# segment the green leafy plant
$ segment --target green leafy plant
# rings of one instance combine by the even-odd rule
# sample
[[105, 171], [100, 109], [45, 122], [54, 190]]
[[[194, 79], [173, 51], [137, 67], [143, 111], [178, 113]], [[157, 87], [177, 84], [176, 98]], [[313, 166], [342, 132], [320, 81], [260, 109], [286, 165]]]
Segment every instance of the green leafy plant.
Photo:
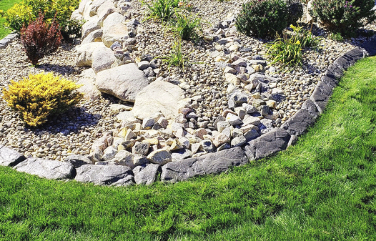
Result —
[[343, 36], [351, 37], [356, 35], [356, 30], [366, 24], [370, 23], [376, 19], [375, 11], [371, 10], [375, 5], [374, 0], [314, 0], [312, 5], [311, 16], [318, 17], [321, 22], [328, 30], [336, 33], [339, 32]]
[[302, 46], [299, 40], [294, 41], [294, 39], [292, 38], [288, 38], [287, 34], [284, 33], [282, 38], [278, 34], [275, 41], [268, 45], [268, 50], [267, 54], [272, 58], [272, 64], [279, 62], [283, 64], [284, 65], [288, 65], [292, 66], [301, 65], [302, 61]]
[[[145, 4], [149, 10], [149, 18], [155, 18], [160, 19], [163, 21], [168, 21], [173, 16], [174, 12], [174, 6], [176, 1], [172, 0], [156, 0], [151, 3], [152, 4], [146, 3]], [[178, 4], [177, 2], [176, 6]]]
[[181, 46], [181, 41], [180, 39], [175, 41], [170, 52], [169, 56], [163, 57], [162, 58], [164, 62], [168, 63], [168, 67], [170, 68], [172, 66], [180, 67], [184, 69], [184, 67], [187, 61], [187, 58], [182, 51]]
[[329, 38], [335, 41], [342, 42], [344, 39], [342, 35], [340, 34], [342, 33], [337, 32], [339, 33], [331, 33], [329, 36]]
[[172, 29], [180, 38], [184, 40], [197, 39], [198, 36], [197, 31], [198, 28], [201, 28], [200, 18], [196, 17], [188, 16], [186, 14], [180, 13], [176, 13], [176, 18], [173, 20], [171, 20]]
[[61, 33], [64, 39], [68, 41], [70, 41], [74, 38], [81, 36], [81, 32], [83, 23], [82, 21], [74, 20], [68, 20], [65, 25], [61, 30]]
[[262, 38], [271, 37], [275, 36], [276, 32], [281, 33], [284, 28], [288, 26], [289, 22], [289, 18], [288, 16], [289, 12], [287, 4], [281, 0], [252, 0], [247, 3], [243, 4], [240, 14], [236, 17], [236, 26], [237, 30], [245, 34], [250, 36], [254, 36]]
[[14, 6], [9, 9], [5, 12], [4, 16], [6, 20], [6, 25], [11, 28], [18, 31], [24, 26], [29, 24], [30, 21], [35, 20], [36, 16], [34, 15], [31, 7], [23, 4], [15, 4]]
[[49, 116], [64, 112], [77, 103], [82, 99], [83, 95], [76, 91], [80, 86], [71, 81], [64, 79], [59, 76], [55, 76], [51, 73], [46, 74], [42, 73], [34, 75], [29, 75], [29, 78], [25, 78], [18, 82], [12, 80], [8, 88], [3, 90], [3, 97], [11, 108], [21, 113], [20, 117], [30, 126], [36, 126], [44, 124]]
[[321, 40], [319, 37], [315, 37], [312, 33], [311, 31], [307, 30], [300, 26], [298, 26], [290, 25], [290, 28], [294, 31], [290, 34], [290, 38], [293, 38], [295, 42], [299, 40], [303, 49], [307, 47], [312, 48], [318, 48], [319, 45]]
[[65, 27], [70, 24], [70, 17], [72, 13], [78, 6], [80, 0], [23, 0], [20, 4], [16, 4], [5, 13], [6, 23], [8, 26], [15, 30], [20, 31], [23, 26], [27, 26], [30, 22], [34, 20], [38, 17], [39, 13], [43, 13], [45, 17], [46, 22], [50, 23], [54, 20], [56, 20], [64, 31]]
[[292, 28], [292, 33], [283, 32], [283, 38], [277, 35], [277, 39], [271, 43], [267, 45], [268, 50], [267, 54], [272, 58], [272, 63], [280, 62], [284, 65], [294, 66], [302, 64], [303, 54], [302, 50], [307, 47], [312, 48], [318, 48], [319, 44], [321, 40], [317, 37], [313, 36], [311, 32], [302, 28], [303, 27], [290, 25], [290, 28]]

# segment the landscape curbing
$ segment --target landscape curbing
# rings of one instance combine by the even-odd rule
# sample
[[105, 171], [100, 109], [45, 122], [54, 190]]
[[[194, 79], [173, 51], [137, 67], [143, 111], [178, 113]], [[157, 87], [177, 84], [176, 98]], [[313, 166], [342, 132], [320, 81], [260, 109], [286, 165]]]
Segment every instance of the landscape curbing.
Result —
[[[144, 165], [137, 169], [137, 173], [133, 173], [132, 169], [128, 167], [119, 165], [96, 165], [90, 164], [85, 160], [77, 160], [74, 158], [69, 159], [65, 162], [35, 158], [31, 157], [27, 158], [13, 149], [0, 145], [0, 165], [13, 167], [15, 170], [39, 176], [44, 178], [61, 180], [66, 179], [74, 179], [79, 182], [89, 182], [100, 185], [125, 186], [135, 184], [144, 184], [149, 185], [153, 183], [158, 172], [161, 172], [161, 181], [166, 182], [174, 182], [186, 180], [193, 177], [224, 172], [233, 166], [245, 165], [247, 162], [270, 156], [280, 151], [285, 149], [296, 142], [298, 136], [302, 135], [315, 121], [320, 114], [322, 114], [335, 87], [346, 69], [351, 66], [357, 61], [367, 56], [376, 54], [376, 39], [363, 44], [361, 48], [357, 47], [338, 58], [328, 69], [317, 85], [310, 98], [304, 104], [300, 110], [279, 128], [275, 128], [274, 130], [246, 143], [245, 147], [235, 147], [212, 153], [205, 154], [199, 157], [185, 159], [167, 163], [160, 168], [155, 164]], [[6, 38], [7, 44], [14, 39], [13, 35]], [[0, 47], [4, 43], [0, 41]], [[154, 178], [149, 176], [154, 174]]]

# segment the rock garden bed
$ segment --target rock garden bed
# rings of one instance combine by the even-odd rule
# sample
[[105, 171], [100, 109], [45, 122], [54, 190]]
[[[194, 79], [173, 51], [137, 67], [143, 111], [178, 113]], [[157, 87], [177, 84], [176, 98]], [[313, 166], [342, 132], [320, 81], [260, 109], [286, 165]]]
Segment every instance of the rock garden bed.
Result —
[[[0, 157], [1, 165], [16, 165], [16, 169], [52, 179], [74, 178], [79, 181], [113, 185], [150, 184], [154, 182], [158, 172], [162, 172], [161, 179], [165, 181], [179, 181], [198, 175], [221, 172], [235, 165], [241, 165], [285, 149], [301, 135], [323, 110], [330, 95], [344, 69], [366, 55], [366, 51], [357, 47], [372, 38], [359, 38], [338, 42], [326, 38], [327, 33], [316, 26], [312, 27], [314, 34], [322, 37], [319, 50], [306, 50], [302, 67], [288, 68], [278, 64], [271, 64], [266, 54], [265, 41], [240, 34], [235, 27], [235, 18], [245, 1], [191, 1], [192, 11], [200, 17], [203, 24], [203, 30], [199, 41], [182, 41], [182, 50], [188, 60], [184, 68], [171, 66], [162, 61], [162, 57], [168, 56], [176, 40], [168, 27], [155, 20], [146, 19], [147, 6], [137, 1], [82, 0], [78, 9], [72, 14], [72, 18], [86, 20], [82, 28], [82, 39], [74, 44], [64, 43], [55, 54], [43, 58], [35, 68], [29, 63], [20, 43], [17, 39], [0, 49], [0, 90], [7, 87], [11, 80], [19, 80], [31, 73], [54, 72], [83, 85], [80, 89], [86, 97], [78, 106], [62, 115], [50, 119], [48, 123], [38, 128], [27, 128], [17, 114], [9, 108], [4, 100], [0, 99]], [[366, 29], [373, 30], [375, 25], [367, 25]]]

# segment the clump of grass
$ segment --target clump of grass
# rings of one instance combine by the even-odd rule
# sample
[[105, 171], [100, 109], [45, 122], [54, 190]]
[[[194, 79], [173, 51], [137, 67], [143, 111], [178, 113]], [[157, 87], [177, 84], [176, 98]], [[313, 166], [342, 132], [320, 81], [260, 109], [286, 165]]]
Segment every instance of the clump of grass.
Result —
[[344, 39], [342, 35], [340, 35], [342, 34], [338, 32], [336, 33], [331, 33], [328, 37], [333, 40], [335, 41], [342, 42], [344, 41]]
[[172, 29], [181, 39], [186, 40], [191, 40], [191, 39], [195, 40], [198, 38], [197, 29], [202, 27], [201, 26], [201, 19], [197, 17], [188, 16], [187, 14], [180, 13], [176, 13], [176, 18], [173, 20], [171, 22]]
[[172, 66], [180, 67], [184, 69], [184, 67], [187, 61], [187, 58], [182, 51], [181, 46], [182, 43], [180, 39], [179, 40], [175, 40], [169, 55], [165, 57], [162, 57], [163, 61], [168, 64], [169, 69]]
[[310, 31], [303, 29], [302, 27], [290, 25], [290, 28], [293, 30], [292, 33], [288, 33], [284, 30], [282, 38], [278, 33], [276, 40], [268, 44], [267, 45], [268, 50], [267, 54], [272, 58], [272, 64], [279, 62], [284, 65], [293, 66], [301, 65], [303, 58], [303, 52], [302, 52], [304, 48], [313, 48], [317, 49], [321, 40], [313, 35]]
[[174, 13], [174, 9], [175, 3], [177, 1], [171, 0], [155, 0], [150, 4], [145, 2], [149, 10], [149, 18], [155, 18], [160, 19], [163, 21], [167, 21], [172, 17]]

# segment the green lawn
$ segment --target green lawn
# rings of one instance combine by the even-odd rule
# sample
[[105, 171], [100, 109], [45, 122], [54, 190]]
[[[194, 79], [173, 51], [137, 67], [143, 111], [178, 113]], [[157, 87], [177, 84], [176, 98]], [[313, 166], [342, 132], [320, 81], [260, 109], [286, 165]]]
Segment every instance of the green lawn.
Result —
[[[2, 10], [5, 12], [15, 4], [21, 2], [21, 0], [0, 0], [0, 10]], [[5, 19], [1, 17], [0, 18], [0, 39], [4, 38], [7, 35], [11, 32], [11, 29], [5, 28]]]
[[17, 172], [8, 167], [0, 167], [0, 239], [5, 240], [330, 240], [376, 240], [376, 130], [376, 75], [376, 57], [371, 57], [359, 62], [347, 72], [334, 92], [328, 107], [313, 128], [299, 140], [296, 145], [272, 158], [260, 160], [215, 176], [206, 176], [175, 184], [156, 183], [150, 187], [138, 186], [119, 188], [88, 185], [73, 182], [50, 181]]

